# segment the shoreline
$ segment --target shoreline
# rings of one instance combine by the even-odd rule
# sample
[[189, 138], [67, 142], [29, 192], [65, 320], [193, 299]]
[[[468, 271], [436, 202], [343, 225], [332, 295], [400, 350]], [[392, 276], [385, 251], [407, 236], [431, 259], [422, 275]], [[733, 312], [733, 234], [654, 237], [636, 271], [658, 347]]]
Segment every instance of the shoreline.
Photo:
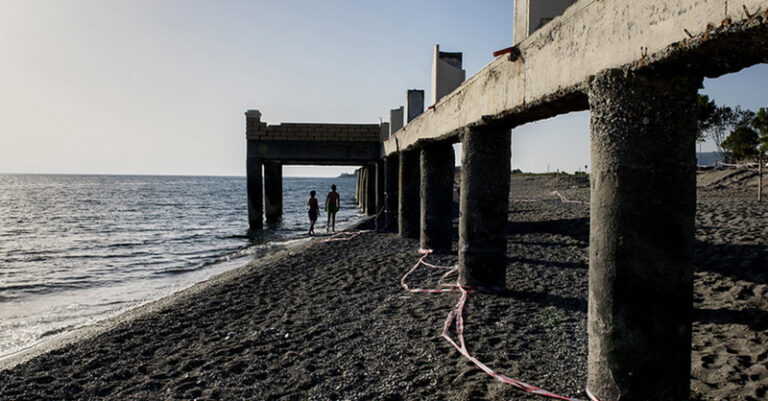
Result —
[[[397, 238], [396, 234], [367, 232], [348, 241], [326, 243], [315, 240], [234, 270], [145, 307], [95, 335], [0, 372], [0, 399], [263, 399], [286, 400], [364, 399], [405, 400], [541, 399], [497, 382], [465, 359], [440, 335], [445, 318], [457, 301], [458, 294], [410, 294], [401, 289], [399, 281], [418, 259], [418, 240]], [[500, 295], [473, 294], [464, 308], [466, 342], [472, 354], [495, 371], [558, 394], [584, 399], [587, 365], [586, 332], [589, 207], [549, 198], [551, 179], [513, 177], [516, 201], [510, 203], [507, 255], [507, 289]], [[692, 352], [692, 400], [762, 399], [768, 388], [768, 275], [762, 263], [768, 256], [767, 231], [768, 205], [750, 202], [742, 192], [700, 187], [696, 221], [695, 289]], [[569, 199], [585, 201], [589, 195], [586, 180], [561, 181], [560, 193]], [[442, 272], [420, 269], [407, 279], [411, 287], [432, 288]], [[431, 256], [426, 261], [443, 266], [457, 263], [455, 242], [453, 252]]]
[[[61, 333], [47, 334], [36, 342], [18, 350], [5, 355], [0, 355], [0, 371], [11, 369], [15, 366], [26, 362], [36, 357], [56, 350], [61, 348], [107, 332], [118, 325], [152, 312], [162, 305], [166, 306], [174, 303], [177, 298], [185, 296], [193, 296], [196, 291], [193, 287], [210, 285], [214, 281], [231, 279], [226, 275], [238, 275], [237, 271], [252, 265], [258, 265], [263, 261], [267, 264], [270, 257], [279, 257], [282, 253], [294, 251], [310, 244], [314, 241], [325, 236], [318, 236], [314, 237], [304, 237], [290, 238], [271, 248], [266, 248], [256, 260], [244, 261], [236, 266], [200, 281], [195, 282], [186, 287], [156, 299], [150, 300], [129, 308], [114, 315], [91, 323], [69, 329], [65, 328], [55, 329]], [[362, 217], [357, 221], [353, 222], [339, 231], [346, 231], [367, 223], [370, 217]]]

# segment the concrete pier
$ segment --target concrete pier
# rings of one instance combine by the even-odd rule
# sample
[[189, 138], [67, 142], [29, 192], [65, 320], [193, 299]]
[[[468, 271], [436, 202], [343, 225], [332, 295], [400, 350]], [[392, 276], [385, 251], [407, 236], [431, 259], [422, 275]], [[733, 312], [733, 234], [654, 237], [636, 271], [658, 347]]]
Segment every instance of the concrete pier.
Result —
[[506, 236], [509, 195], [511, 145], [510, 129], [501, 127], [482, 126], [469, 129], [462, 135], [462, 160], [460, 198], [459, 239], [459, 282], [463, 285], [493, 287], [505, 287], [506, 258]]
[[385, 179], [384, 184], [385, 197], [384, 201], [385, 205], [385, 224], [388, 230], [398, 231], [398, 224], [399, 214], [398, 210], [399, 196], [399, 159], [397, 154], [393, 154], [384, 158]]
[[277, 223], [280, 219], [282, 215], [282, 163], [274, 161], [264, 161], [264, 185], [265, 215], [267, 223]]
[[248, 157], [245, 161], [245, 168], [248, 179], [246, 183], [248, 195], [248, 228], [252, 230], [256, 230], [264, 228], [264, 199], [261, 194], [264, 190], [264, 182], [261, 173], [261, 160], [254, 157]]
[[588, 332], [589, 336], [588, 388], [600, 401], [679, 400], [688, 399], [691, 359], [694, 222], [696, 203], [695, 174], [696, 94], [702, 78], [687, 76], [651, 76], [619, 70], [610, 70], [596, 76], [589, 86], [589, 101], [591, 113], [591, 198]]
[[420, 152], [420, 172], [421, 176], [420, 183], [420, 245], [421, 249], [450, 250], [452, 245], [452, 223], [454, 168], [454, 153], [452, 144], [448, 142], [426, 145]]
[[363, 166], [366, 173], [366, 184], [364, 188], [366, 193], [365, 198], [365, 203], [364, 212], [368, 215], [375, 215], [377, 211], [376, 208], [376, 176], [375, 163], [370, 163]]
[[[461, 54], [433, 51], [432, 107], [423, 113], [424, 91], [408, 90], [405, 107], [390, 110], [390, 124], [316, 124], [288, 123], [270, 126], [261, 122], [257, 109], [246, 112], [249, 227], [261, 228], [263, 211], [261, 163], [364, 165], [359, 171], [357, 195], [362, 209], [371, 214], [371, 204], [385, 206], [385, 224], [405, 238], [420, 238], [422, 247], [446, 247], [442, 200], [452, 196], [439, 195], [447, 184], [447, 153], [435, 150], [436, 144], [463, 142], [459, 230], [459, 282], [464, 285], [505, 287], [510, 161], [510, 127], [590, 108], [592, 120], [588, 388], [600, 401], [679, 400], [688, 398], [691, 355], [692, 281], [695, 198], [695, 95], [702, 76], [717, 77], [763, 62], [768, 58], [768, 0], [744, 0], [735, 6], [726, 1], [678, 0], [659, 7], [635, 1], [516, 0], [514, 46], [495, 52], [495, 59], [465, 82]], [[383, 176], [369, 165], [383, 158]]]
[[398, 225], [400, 238], [419, 238], [420, 232], [419, 227], [420, 213], [419, 190], [420, 182], [420, 155], [418, 151], [402, 151], [399, 156], [398, 215]]

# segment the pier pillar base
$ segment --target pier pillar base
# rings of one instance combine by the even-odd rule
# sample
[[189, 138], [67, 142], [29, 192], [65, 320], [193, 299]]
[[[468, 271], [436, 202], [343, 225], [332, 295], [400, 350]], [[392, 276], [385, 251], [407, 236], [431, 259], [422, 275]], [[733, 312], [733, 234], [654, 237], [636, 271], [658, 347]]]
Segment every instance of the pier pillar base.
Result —
[[384, 158], [384, 165], [385, 175], [384, 179], [385, 189], [385, 197], [384, 201], [385, 205], [385, 225], [388, 230], [398, 232], [398, 207], [399, 197], [398, 193], [399, 177], [399, 160], [398, 155], [394, 154]]
[[454, 168], [454, 151], [451, 143], [446, 142], [429, 145], [420, 151], [420, 170], [421, 174], [420, 187], [420, 198], [421, 202], [420, 215], [420, 245], [421, 249], [450, 250], [452, 243], [452, 223]]
[[589, 100], [591, 115], [591, 198], [588, 331], [589, 337], [588, 388], [600, 401], [678, 400], [689, 399], [691, 359], [694, 222], [696, 205], [695, 171], [696, 93], [702, 79], [679, 76], [653, 77], [613, 70], [598, 75], [590, 85]]
[[247, 177], [247, 195], [248, 213], [249, 229], [254, 230], [263, 228], [263, 190], [262, 167], [261, 160], [257, 158], [247, 157], [246, 163]]
[[511, 144], [510, 139], [510, 128], [484, 126], [470, 129], [462, 135], [462, 160], [460, 198], [459, 241], [459, 281], [462, 285], [504, 288], [506, 271], [506, 236], [509, 199]]
[[265, 208], [266, 222], [273, 224], [279, 222], [282, 215], [282, 163], [273, 161], [264, 161], [264, 190]]
[[420, 179], [419, 164], [420, 155], [418, 151], [410, 150], [412, 151], [402, 151], [399, 155], [399, 167], [398, 218], [399, 236], [403, 238], [419, 238], [420, 231], [419, 226], [420, 213], [419, 190]]

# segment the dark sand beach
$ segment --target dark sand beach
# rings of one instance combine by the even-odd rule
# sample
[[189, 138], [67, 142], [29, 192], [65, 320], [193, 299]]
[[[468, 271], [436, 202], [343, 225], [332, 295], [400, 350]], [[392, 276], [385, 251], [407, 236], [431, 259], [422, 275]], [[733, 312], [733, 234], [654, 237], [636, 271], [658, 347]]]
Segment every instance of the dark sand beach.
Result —
[[[417, 260], [418, 240], [399, 239], [395, 234], [370, 232], [348, 241], [324, 243], [319, 240], [272, 255], [108, 322], [79, 339], [0, 372], [0, 400], [121, 399], [410, 400], [540, 399], [495, 381], [465, 359], [440, 336], [446, 316], [458, 299], [458, 294], [414, 294], [405, 292], [398, 282]], [[589, 206], [563, 202], [552, 195], [554, 178], [513, 175], [508, 232], [507, 290], [500, 295], [472, 294], [465, 308], [465, 336], [470, 351], [496, 371], [560, 394], [585, 399], [587, 340], [586, 332]], [[695, 312], [691, 385], [694, 399], [762, 400], [768, 389], [768, 202], [754, 202], [754, 180], [714, 171], [699, 178], [696, 241]], [[562, 178], [560, 192], [569, 199], [587, 201], [590, 189], [585, 177]], [[408, 279], [412, 287], [433, 287], [442, 272], [421, 269]], [[455, 251], [451, 254], [430, 256], [427, 261], [444, 265], [457, 263]]]

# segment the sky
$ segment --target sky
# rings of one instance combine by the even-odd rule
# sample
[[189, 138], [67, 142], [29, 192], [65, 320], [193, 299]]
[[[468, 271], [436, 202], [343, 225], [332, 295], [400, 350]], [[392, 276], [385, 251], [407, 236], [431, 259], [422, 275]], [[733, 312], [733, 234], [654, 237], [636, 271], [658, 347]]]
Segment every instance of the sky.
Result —
[[[513, 0], [457, 1], [302, 1], [40, 0], [0, 0], [0, 173], [245, 175], [245, 110], [259, 108], [266, 123], [299, 122], [377, 123], [388, 120], [389, 110], [403, 105], [407, 88], [429, 89], [433, 46], [440, 43], [441, 50], [462, 52], [468, 78], [493, 60], [492, 52], [513, 45]], [[581, 111], [513, 129], [512, 167], [527, 171], [582, 170], [589, 162], [589, 113]], [[720, 103], [755, 108], [768, 105], [768, 68], [763, 65], [706, 83], [703, 91]], [[310, 168], [287, 166], [285, 176], [335, 175], [352, 169], [345, 167]]]

